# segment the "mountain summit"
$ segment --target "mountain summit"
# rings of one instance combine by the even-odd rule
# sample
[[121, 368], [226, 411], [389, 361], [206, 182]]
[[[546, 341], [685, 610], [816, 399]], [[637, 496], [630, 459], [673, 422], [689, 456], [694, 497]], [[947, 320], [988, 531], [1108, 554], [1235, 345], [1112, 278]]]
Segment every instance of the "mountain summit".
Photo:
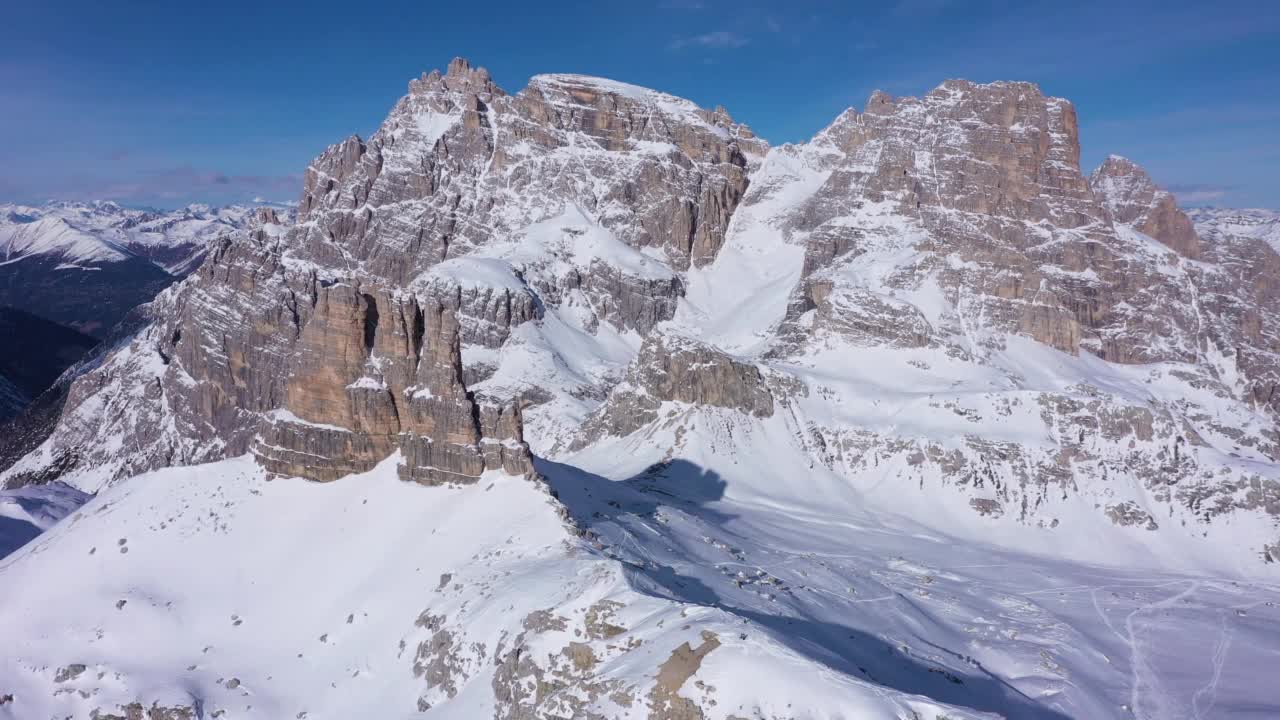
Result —
[[[1223, 232], [1203, 235], [1141, 168], [1118, 157], [1084, 175], [1074, 106], [1027, 83], [947, 81], [919, 99], [876, 94], [805, 143], [772, 147], [726, 113], [634, 85], [579, 75], [538, 75], [514, 95], [460, 58], [413, 81], [374, 135], [330, 146], [306, 170], [295, 223], [261, 225], [218, 241], [196, 272], [155, 299], [144, 328], [69, 379], [64, 404], [9, 446], [8, 487], [62, 483], [98, 497], [3, 564], [5, 686], [24, 715], [320, 717], [376, 716], [586, 718], [964, 717], [1184, 717], [1206, 708], [1278, 707], [1244, 667], [1265, 667], [1280, 645], [1270, 576], [1280, 558], [1279, 255], [1265, 239]], [[43, 577], [55, 567], [76, 577], [74, 597], [56, 596]], [[1185, 658], [1183, 648], [1216, 646], [1219, 658]]]

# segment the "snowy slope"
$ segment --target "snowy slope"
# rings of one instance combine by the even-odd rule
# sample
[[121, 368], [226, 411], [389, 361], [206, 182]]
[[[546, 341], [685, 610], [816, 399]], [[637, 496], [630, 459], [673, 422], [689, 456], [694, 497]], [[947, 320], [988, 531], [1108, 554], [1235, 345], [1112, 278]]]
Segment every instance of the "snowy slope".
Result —
[[[1161, 565], [1144, 558], [1137, 533], [1108, 547], [1115, 554], [1089, 553], [1086, 542], [1065, 544], [1084, 553], [1042, 547], [1039, 555], [1013, 549], [1035, 545], [1033, 530], [982, 539], [948, 534], [940, 503], [901, 493], [891, 503], [822, 468], [805, 469], [784, 428], [752, 426], [730, 412], [686, 410], [697, 417], [685, 426], [684, 443], [660, 431], [598, 446], [542, 468], [571, 509], [590, 492], [589, 511], [603, 503], [614, 510], [583, 512], [584, 520], [612, 555], [637, 566], [637, 584], [655, 592], [724, 608], [840, 674], [1011, 718], [1120, 717], [1168, 718], [1225, 717], [1275, 705], [1275, 697], [1253, 671], [1280, 660], [1280, 637], [1271, 625], [1280, 615], [1275, 579], [1233, 580], [1214, 574], [1152, 571]], [[600, 487], [598, 477], [630, 479]], [[1116, 563], [1131, 552], [1136, 559], [1128, 568]], [[676, 458], [666, 458], [666, 443], [674, 443]]]
[[95, 263], [107, 263], [123, 261], [130, 256], [127, 252], [109, 242], [74, 228], [61, 218], [53, 217], [26, 223], [0, 226], [0, 261], [6, 264], [18, 262], [32, 256], [51, 256], [59, 259], [58, 269], [93, 269], [91, 265]]
[[[557, 717], [653, 718], [691, 698], [705, 709], [698, 717], [903, 718], [1229, 717], [1274, 703], [1265, 670], [1280, 660], [1280, 588], [1272, 582], [1132, 568], [1126, 570], [1023, 554], [1003, 544], [962, 543], [914, 520], [855, 507], [839, 476], [760, 473], [789, 463], [764, 436], [737, 436], [748, 448], [727, 462], [722, 448], [683, 447], [680, 459], [662, 461], [657, 445], [633, 441], [538, 466], [565, 509], [529, 480], [496, 474], [466, 488], [424, 488], [395, 479], [392, 459], [372, 473], [324, 485], [265, 477], [249, 459], [152, 473], [112, 487], [0, 566], [8, 591], [0, 601], [6, 656], [0, 680], [15, 699], [0, 711], [14, 718], [121, 713], [132, 703], [249, 718], [378, 716], [510, 717], [519, 710]], [[562, 523], [562, 511], [585, 528], [583, 540]], [[721, 429], [735, 420], [711, 413], [702, 418]], [[47, 581], [50, 566], [75, 587]]]
[[[678, 709], [684, 696], [716, 701], [713, 718], [733, 714], [826, 716], [833, 707], [855, 717], [978, 717], [865, 679], [810, 672], [806, 655], [749, 620], [702, 597], [685, 602], [645, 581], [648, 568], [617, 564], [570, 533], [550, 496], [526, 479], [495, 474], [468, 488], [424, 488], [396, 480], [392, 460], [370, 473], [322, 486], [284, 478], [268, 482], [250, 459], [236, 459], [213, 465], [152, 473], [111, 488], [37, 541], [0, 564], [7, 586], [22, 589], [0, 599], [6, 639], [3, 683], [14, 699], [0, 711], [18, 717], [123, 712], [130, 703], [239, 717], [406, 717], [428, 709], [434, 718], [508, 717], [522, 709], [562, 717], [676, 717], [651, 713], [650, 705]], [[41, 579], [50, 564], [75, 581], [76, 593]], [[913, 683], [934, 684], [919, 660], [906, 660]], [[1019, 703], [1014, 693], [983, 685], [992, 702]], [[701, 662], [688, 663], [689, 651], [701, 652]]]

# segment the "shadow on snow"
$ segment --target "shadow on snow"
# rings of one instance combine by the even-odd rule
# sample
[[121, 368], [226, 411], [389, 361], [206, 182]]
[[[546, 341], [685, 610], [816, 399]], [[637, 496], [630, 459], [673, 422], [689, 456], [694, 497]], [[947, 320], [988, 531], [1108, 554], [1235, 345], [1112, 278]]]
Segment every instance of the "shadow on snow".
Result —
[[1068, 715], [1042, 705], [983, 668], [975, 667], [976, 673], [960, 674], [912, 657], [888, 641], [855, 627], [811, 618], [766, 613], [726, 598], [701, 579], [680, 573], [644, 552], [633, 539], [639, 525], [645, 525], [651, 533], [661, 507], [679, 510], [712, 525], [723, 526], [736, 516], [712, 506], [724, 497], [726, 482], [715, 472], [680, 458], [657, 464], [626, 480], [613, 481], [572, 466], [537, 458], [535, 465], [588, 539], [601, 538], [620, 545], [623, 550], [633, 547], [641, 562], [619, 558], [633, 587], [644, 594], [718, 609], [757, 624], [794, 651], [839, 672], [895, 690], [986, 713], [1031, 720], [1068, 720]]

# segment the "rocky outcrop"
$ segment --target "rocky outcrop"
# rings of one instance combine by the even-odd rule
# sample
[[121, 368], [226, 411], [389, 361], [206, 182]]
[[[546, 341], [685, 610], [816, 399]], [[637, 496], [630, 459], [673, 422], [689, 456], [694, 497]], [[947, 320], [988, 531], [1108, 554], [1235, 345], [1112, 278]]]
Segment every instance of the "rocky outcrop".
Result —
[[[323, 279], [315, 265], [292, 262], [276, 246], [247, 239], [220, 243], [197, 274], [154, 304], [154, 323], [116, 355], [72, 383], [60, 425], [104, 427], [140, 451], [122, 457], [111, 448], [85, 442], [78, 431], [55, 432], [48, 449], [56, 457], [74, 457], [78, 467], [106, 466], [111, 473], [129, 474], [164, 465], [201, 461], [253, 451], [274, 471], [325, 481], [365, 469], [400, 449], [405, 477], [425, 482], [468, 481], [490, 467], [525, 473], [528, 461], [517, 408], [509, 405], [492, 406], [474, 399], [461, 382], [458, 313], [462, 298], [456, 291], [442, 298], [399, 291], [385, 286]], [[110, 401], [118, 408], [108, 419], [100, 415], [101, 393], [128, 377], [147, 392], [128, 391]]]
[[585, 424], [576, 444], [584, 445], [605, 435], [625, 436], [656, 420], [664, 402], [676, 402], [698, 407], [716, 407], [739, 411], [757, 417], [768, 417], [774, 413], [774, 398], [759, 367], [752, 363], [743, 361], [686, 335], [674, 328], [658, 328], [647, 337], [636, 358], [604, 404]]
[[94, 708], [88, 716], [93, 720], [190, 720], [198, 716], [199, 712], [195, 707], [187, 705], [161, 706], [158, 701], [154, 701], [149, 707], [140, 702], [135, 702], [109, 710], [101, 708]]
[[306, 172], [298, 216], [306, 225], [299, 239], [311, 257], [332, 265], [351, 258], [379, 277], [401, 285], [439, 261], [461, 255], [558, 213], [566, 201], [584, 208], [628, 246], [659, 248], [678, 269], [710, 261], [722, 243], [729, 218], [745, 190], [752, 157], [763, 152], [764, 144], [722, 112], [707, 112], [684, 100], [626, 84], [573, 75], [537, 75], [521, 93], [511, 97], [494, 85], [487, 72], [456, 59], [444, 75], [434, 71], [410, 83], [408, 94], [393, 109], [381, 128], [366, 142], [354, 137], [327, 150]]
[[1200, 240], [1190, 219], [1179, 208], [1172, 194], [1159, 188], [1144, 169], [1124, 157], [1112, 154], [1091, 175], [1090, 184], [1114, 221], [1128, 225], [1168, 246], [1180, 254], [1193, 259], [1200, 258]]
[[812, 328], [806, 333], [793, 333], [792, 340], [803, 340], [823, 332], [831, 332], [843, 339], [864, 345], [886, 345], [900, 347], [923, 347], [929, 344], [932, 333], [930, 323], [912, 304], [863, 288], [843, 286], [825, 278], [811, 278], [806, 285], [806, 294], [802, 299], [815, 310]]
[[705, 717], [701, 706], [696, 702], [681, 695], [680, 690], [684, 683], [698, 671], [705, 657], [720, 646], [719, 638], [712, 632], [702, 631], [702, 643], [696, 648], [692, 648], [687, 642], [674, 650], [669, 657], [659, 668], [655, 684], [649, 695], [652, 720], [700, 720]]
[[561, 284], [561, 291], [582, 290], [589, 299], [597, 320], [609, 321], [620, 327], [633, 329], [645, 336], [657, 325], [674, 317], [678, 302], [683, 293], [682, 283], [677, 276], [653, 278], [636, 277], [598, 260], [584, 271], [575, 270], [566, 276]]
[[295, 347], [282, 409], [272, 413], [255, 452], [267, 468], [277, 473], [329, 480], [368, 470], [396, 450], [402, 452], [401, 477], [430, 484], [473, 481], [488, 468], [520, 474], [530, 471], [528, 452], [523, 442], [518, 406], [481, 405], [463, 385], [460, 343], [461, 331], [456, 311], [439, 301], [399, 296], [384, 289], [337, 284], [320, 289], [315, 308]]
[[518, 287], [498, 286], [460, 281], [454, 277], [431, 276], [414, 285], [449, 306], [460, 317], [462, 342], [493, 349], [500, 348], [517, 326], [540, 318], [544, 312], [538, 297], [531, 289], [522, 284]]
[[771, 416], [774, 410], [773, 400], [759, 368], [750, 362], [741, 361], [708, 345], [675, 331], [661, 331], [651, 334], [642, 347], [625, 381], [644, 390], [646, 396], [658, 401], [676, 401], [694, 405], [729, 408], [760, 417]]
[[[710, 262], [722, 245], [730, 216], [746, 189], [750, 153], [759, 154], [765, 147], [747, 128], [737, 124], [722, 110], [706, 111], [678, 98], [625, 84], [576, 75], [545, 75], [532, 78], [529, 88], [514, 100], [518, 113], [549, 123], [556, 129], [583, 135], [596, 147], [608, 151], [646, 154], [631, 166], [629, 175], [597, 197], [592, 205], [615, 205], [629, 210], [625, 224], [607, 217], [604, 224], [631, 246], [662, 248], [678, 269]], [[529, 137], [532, 144], [560, 143], [555, 134]], [[600, 168], [610, 174], [617, 170]]]
[[[1183, 281], [1191, 290], [1191, 307], [1197, 312], [1193, 349], [1199, 362], [1224, 355], [1224, 361], [1215, 361], [1215, 372], [1227, 383], [1238, 377], [1240, 398], [1262, 407], [1280, 408], [1280, 336], [1270, 330], [1280, 319], [1280, 259], [1266, 219], [1202, 210], [1203, 224], [1198, 230], [1178, 206], [1171, 194], [1158, 188], [1145, 170], [1128, 159], [1112, 155], [1093, 173], [1091, 184], [1118, 228], [1131, 228], [1200, 263], [1181, 265]], [[1172, 304], [1172, 298], [1153, 298], [1149, 295], [1142, 300], [1166, 313]]]

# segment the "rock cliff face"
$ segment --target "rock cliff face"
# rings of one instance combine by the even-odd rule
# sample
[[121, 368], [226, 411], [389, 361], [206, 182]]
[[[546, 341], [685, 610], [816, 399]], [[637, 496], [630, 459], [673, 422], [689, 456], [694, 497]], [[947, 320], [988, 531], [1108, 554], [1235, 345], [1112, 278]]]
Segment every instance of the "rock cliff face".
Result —
[[560, 212], [563, 205], [573, 202], [629, 247], [659, 249], [677, 270], [711, 261], [723, 240], [728, 220], [746, 187], [751, 155], [761, 154], [765, 145], [722, 112], [707, 112], [689, 102], [648, 90], [595, 78], [567, 75], [536, 76], [521, 93], [511, 97], [493, 84], [487, 72], [455, 59], [444, 76], [436, 71], [410, 83], [409, 90], [368, 143], [354, 137], [327, 150], [306, 172], [298, 219], [304, 228], [298, 239], [313, 259], [326, 263], [356, 260], [371, 274], [401, 284], [443, 260], [468, 254]]
[[518, 475], [529, 470], [518, 408], [479, 403], [463, 386], [459, 323], [456, 309], [434, 299], [420, 306], [414, 297], [398, 298], [386, 291], [362, 292], [363, 288], [337, 284], [320, 288], [313, 311], [294, 348], [282, 408], [273, 412], [253, 450], [268, 469], [283, 474], [328, 480], [368, 470], [397, 449], [405, 456], [399, 471], [404, 478], [431, 484], [472, 481], [486, 469], [505, 469]]
[[[1135, 312], [1134, 301], [1151, 302], [1142, 295], [1189, 299], [1189, 291], [1137, 256], [1117, 236], [1088, 180], [1080, 173], [1078, 130], [1074, 108], [1064, 100], [1044, 97], [1035, 86], [1024, 83], [996, 83], [984, 86], [951, 80], [924, 97], [897, 100], [877, 92], [863, 113], [847, 111], [808, 145], [791, 153], [820, 176], [821, 184], [785, 214], [784, 231], [805, 236], [804, 277], [787, 311], [791, 321], [816, 308], [821, 318], [846, 317], [850, 293], [859, 294], [857, 314], [871, 313], [884, 320], [906, 311], [874, 286], [905, 289], [922, 276], [932, 277], [963, 315], [980, 318], [984, 328], [1023, 334], [1070, 354], [1083, 348], [1113, 362], [1134, 363], [1193, 358], [1193, 316], [1176, 304], [1157, 316]], [[931, 334], [963, 334], [964, 317], [943, 316], [931, 324], [912, 316], [879, 325], [898, 325], [904, 334], [893, 342], [919, 345]], [[863, 278], [867, 252], [884, 253], [894, 248], [914, 253], [887, 277]], [[1155, 347], [1146, 340], [1156, 335], [1175, 340]], [[865, 321], [854, 321], [846, 330], [857, 333]]]
[[1280, 226], [1273, 213], [1255, 211], [1238, 213], [1199, 211], [1196, 215], [1197, 227], [1202, 238], [1204, 265], [1196, 266], [1194, 274], [1203, 314], [1205, 356], [1220, 368], [1220, 376], [1250, 403], [1270, 409], [1273, 414], [1280, 409], [1280, 315]]

